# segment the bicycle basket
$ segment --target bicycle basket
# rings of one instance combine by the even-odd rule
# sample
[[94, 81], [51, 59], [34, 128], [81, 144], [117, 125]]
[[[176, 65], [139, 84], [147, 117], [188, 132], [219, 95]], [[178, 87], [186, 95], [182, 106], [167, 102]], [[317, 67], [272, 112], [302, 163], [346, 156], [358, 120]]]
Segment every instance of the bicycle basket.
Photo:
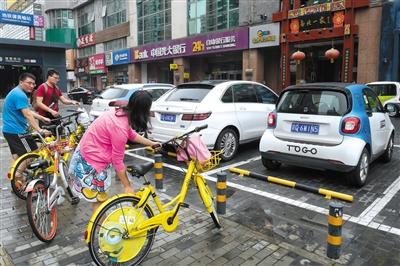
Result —
[[[191, 160], [195, 160], [196, 162], [197, 169], [204, 172], [209, 170], [219, 164], [220, 160], [221, 160], [220, 156], [221, 152], [214, 151], [210, 152], [207, 147], [202, 140], [200, 135], [192, 135], [181, 142], [176, 152], [178, 161], [183, 161], [187, 162]], [[187, 155], [183, 148], [185, 148], [191, 158], [187, 158]]]

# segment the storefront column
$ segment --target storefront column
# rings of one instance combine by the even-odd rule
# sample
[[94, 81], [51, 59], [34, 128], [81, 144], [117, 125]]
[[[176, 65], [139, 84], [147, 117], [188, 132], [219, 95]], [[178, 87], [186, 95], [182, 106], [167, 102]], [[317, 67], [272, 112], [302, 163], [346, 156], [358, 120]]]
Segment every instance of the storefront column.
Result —
[[341, 77], [342, 82], [352, 82], [353, 80], [353, 76], [354, 54], [354, 34], [352, 28], [351, 30], [351, 25], [355, 25], [355, 18], [354, 9], [350, 8], [347, 13], [345, 17], [344, 28], [344, 35], [343, 50], [342, 73], [342, 79]]
[[190, 63], [188, 59], [186, 58], [174, 58], [173, 61], [173, 63], [178, 65], [178, 69], [174, 71], [174, 76], [173, 81], [174, 85], [177, 85], [185, 82], [184, 75], [185, 71], [186, 73], [190, 73]]
[[142, 82], [141, 77], [141, 63], [135, 63], [133, 64], [129, 64], [128, 67], [128, 75], [129, 83], [140, 83]]
[[248, 80], [260, 82], [264, 82], [264, 57], [262, 52], [261, 49], [251, 49], [249, 50], [244, 50], [242, 55], [243, 59], [243, 68], [242, 73], [243, 79]]

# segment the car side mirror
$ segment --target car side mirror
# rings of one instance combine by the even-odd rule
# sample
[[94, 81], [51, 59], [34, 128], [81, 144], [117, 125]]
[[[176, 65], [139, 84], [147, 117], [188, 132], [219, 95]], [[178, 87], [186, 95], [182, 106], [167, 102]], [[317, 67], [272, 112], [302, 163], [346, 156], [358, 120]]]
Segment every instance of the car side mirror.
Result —
[[372, 111], [370, 110], [366, 110], [366, 114], [370, 117], [372, 116]]
[[95, 93], [94, 96], [95, 98], [99, 98], [101, 99], [104, 98], [100, 95], [102, 94]]
[[384, 106], [384, 111], [387, 113], [391, 113], [395, 111], [395, 109], [394, 105], [390, 104], [388, 104]]

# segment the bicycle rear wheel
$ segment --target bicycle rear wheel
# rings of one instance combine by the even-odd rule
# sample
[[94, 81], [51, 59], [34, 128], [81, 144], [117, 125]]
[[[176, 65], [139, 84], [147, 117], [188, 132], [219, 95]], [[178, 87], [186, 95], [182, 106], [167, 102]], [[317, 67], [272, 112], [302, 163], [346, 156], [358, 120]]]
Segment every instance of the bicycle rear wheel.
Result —
[[44, 242], [49, 242], [55, 237], [56, 233], [57, 225], [57, 221], [56, 208], [54, 207], [48, 212], [48, 190], [43, 182], [39, 180], [34, 186], [33, 190], [27, 194], [27, 199], [26, 204], [27, 208], [27, 212], [29, 223], [34, 233], [38, 239]]
[[208, 185], [206, 181], [203, 177], [195, 179], [197, 180], [196, 182], [199, 194], [201, 199], [202, 199], [203, 203], [210, 215], [214, 223], [214, 224], [217, 228], [221, 228], [222, 227], [218, 217], [218, 215], [214, 206], [215, 206], [215, 201], [211, 190]]
[[27, 194], [25, 191], [26, 186], [29, 182], [30, 181], [34, 179], [34, 170], [27, 169], [29, 165], [40, 157], [38, 154], [34, 153], [29, 153], [22, 156], [15, 162], [13, 175], [11, 181], [11, 186], [14, 193], [20, 198], [24, 200], [26, 200]]
[[95, 219], [92, 230], [90, 234], [89, 251], [94, 262], [98, 265], [136, 265], [140, 264], [150, 251], [153, 244], [157, 228], [149, 230], [140, 235], [130, 237], [127, 228], [136, 225], [154, 216], [153, 212], [147, 204], [141, 208], [135, 207], [139, 200], [131, 195], [126, 197], [118, 198], [112, 201], [103, 208]]

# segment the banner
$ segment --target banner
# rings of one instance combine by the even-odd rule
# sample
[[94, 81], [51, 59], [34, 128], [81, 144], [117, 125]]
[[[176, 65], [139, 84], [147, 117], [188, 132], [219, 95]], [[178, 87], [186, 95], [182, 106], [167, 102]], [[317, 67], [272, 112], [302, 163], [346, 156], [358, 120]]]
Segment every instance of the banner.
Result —
[[33, 27], [39, 27], [43, 28], [44, 26], [44, 17], [42, 16], [35, 15], [4, 10], [0, 10], [0, 23], [6, 24], [10, 24], [26, 26]]

